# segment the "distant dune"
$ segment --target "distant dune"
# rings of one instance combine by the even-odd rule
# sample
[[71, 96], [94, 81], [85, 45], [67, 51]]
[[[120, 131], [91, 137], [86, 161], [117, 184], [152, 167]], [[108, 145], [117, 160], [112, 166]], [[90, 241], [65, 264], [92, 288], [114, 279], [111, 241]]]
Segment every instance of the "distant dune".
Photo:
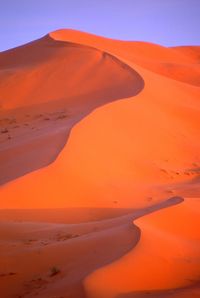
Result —
[[165, 47], [145, 42], [113, 40], [78, 31], [64, 29], [56, 31], [28, 44], [0, 53], [0, 254], [0, 289], [5, 298], [17, 297], [64, 298], [163, 298], [168, 297], [181, 298], [200, 297], [200, 253], [199, 213], [200, 183], [200, 140], [199, 136], [200, 126], [200, 50], [200, 46]]

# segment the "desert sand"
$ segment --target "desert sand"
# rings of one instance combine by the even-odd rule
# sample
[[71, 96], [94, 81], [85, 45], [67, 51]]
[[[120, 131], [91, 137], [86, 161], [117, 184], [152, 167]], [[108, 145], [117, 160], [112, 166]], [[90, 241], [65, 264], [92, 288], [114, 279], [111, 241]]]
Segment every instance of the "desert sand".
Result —
[[[199, 226], [200, 222], [199, 211], [199, 199], [186, 199], [182, 204], [161, 210], [137, 220], [133, 223], [140, 228], [141, 232], [140, 240], [134, 249], [124, 257], [108, 266], [98, 270], [89, 276], [85, 281], [88, 292], [88, 297], [170, 297], [176, 297], [177, 293], [177, 288], [181, 288], [181, 290], [199, 282], [200, 272], [199, 273], [200, 251], [200, 237], [198, 229], [193, 228]], [[193, 294], [189, 294], [193, 297], [199, 297]]]
[[200, 69], [199, 64], [200, 46], [188, 46], [168, 48], [151, 43], [113, 40], [78, 31], [64, 29], [56, 31], [28, 44], [0, 53], [0, 245], [0, 290], [4, 298], [30, 297], [51, 298], [119, 298], [168, 297], [181, 298], [200, 297], [200, 246], [199, 217], [200, 191], [199, 184], [200, 162], [199, 120], [200, 102]]

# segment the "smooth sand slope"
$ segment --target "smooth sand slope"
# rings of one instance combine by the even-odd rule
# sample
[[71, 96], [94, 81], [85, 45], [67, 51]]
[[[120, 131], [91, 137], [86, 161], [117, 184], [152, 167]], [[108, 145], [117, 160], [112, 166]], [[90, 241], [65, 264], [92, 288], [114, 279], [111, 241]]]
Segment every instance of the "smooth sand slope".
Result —
[[197, 86], [200, 86], [199, 54], [200, 48], [199, 46], [168, 48], [158, 45], [145, 42], [132, 42], [120, 41], [99, 37], [98, 38], [94, 35], [72, 30], [60, 30], [50, 33], [50, 36], [56, 40], [75, 41], [79, 40], [79, 42], [85, 44], [97, 47], [103, 49], [126, 59], [133, 60], [137, 64], [145, 68], [162, 75]]
[[108, 102], [137, 94], [143, 87], [143, 80], [135, 71], [114, 57], [99, 50], [87, 46], [57, 41], [47, 36], [39, 40], [15, 49], [0, 53], [0, 122], [1, 128], [0, 140], [1, 144], [0, 153], [0, 180], [1, 184], [46, 165], [53, 161], [64, 146], [72, 126], [95, 108]]
[[[0, 250], [1, 256], [0, 263], [1, 267], [0, 278], [0, 286], [1, 292], [4, 298], [17, 297], [52, 297], [79, 298], [86, 297], [86, 293], [82, 282], [85, 277], [98, 268], [117, 259], [134, 247], [139, 240], [140, 232], [138, 228], [132, 225], [132, 220], [149, 213], [181, 202], [182, 198], [171, 198], [165, 202], [142, 209], [133, 211], [129, 214], [123, 215], [126, 211], [119, 209], [117, 218], [104, 219], [106, 212], [101, 211], [101, 215], [96, 215], [96, 221], [93, 211], [93, 219], [85, 218], [86, 223], [70, 224], [71, 219], [67, 212], [62, 224], [55, 224], [51, 217], [45, 219], [52, 223], [41, 223], [39, 218], [34, 222], [20, 220], [16, 220], [14, 211], [13, 220], [1, 222], [0, 229], [0, 237], [1, 245]], [[13, 211], [8, 209], [7, 213], [11, 216]], [[58, 211], [54, 210], [54, 214], [61, 215]], [[29, 212], [26, 212], [30, 219], [32, 219]], [[55, 267], [59, 272], [55, 274]], [[112, 212], [110, 212], [110, 217], [112, 216]], [[121, 243], [119, 246], [119, 238]]]
[[1, 53], [0, 57], [1, 77], [1, 98], [0, 103], [2, 109], [10, 109], [33, 105], [60, 100], [65, 100], [65, 104], [76, 109], [80, 109], [84, 106], [90, 105], [96, 106], [99, 100], [100, 103], [133, 95], [141, 89], [138, 82], [139, 76], [131, 68], [112, 56], [100, 50], [76, 43], [57, 41], [48, 36], [38, 40], [24, 46]]
[[[199, 47], [186, 47], [168, 48], [149, 43], [117, 41], [72, 30], [59, 30], [29, 44], [0, 53], [0, 226], [0, 271], [0, 289], [5, 298], [33, 297], [50, 298], [114, 297], [119, 298], [167, 297], [186, 298], [199, 296], [199, 206], [200, 141], [199, 134], [200, 88]], [[133, 220], [152, 211], [156, 213], [142, 217], [133, 224]], [[183, 203], [179, 196], [186, 198]], [[176, 197], [169, 201], [168, 197]]]
[[[189, 199], [178, 205], [156, 212], [133, 222], [141, 229], [141, 235], [140, 240], [135, 248], [128, 254], [119, 260], [108, 266], [98, 270], [88, 277], [85, 281], [88, 297], [103, 297], [107, 298], [116, 297], [140, 297], [179, 297], [180, 291], [184, 297], [199, 297], [200, 293], [200, 289], [195, 292], [199, 295], [184, 296], [184, 287], [190, 286], [199, 282], [200, 274], [200, 234], [198, 228], [200, 224], [200, 203], [199, 199]], [[179, 291], [176, 291], [177, 288], [183, 288]]]
[[[151, 72], [137, 65], [133, 61], [121, 59], [129, 65], [124, 68], [135, 69], [129, 76], [133, 81], [132, 90], [134, 97], [123, 98], [99, 108], [79, 122], [74, 128], [67, 144], [54, 163], [48, 167], [36, 172], [31, 173], [7, 185], [2, 186], [0, 192], [2, 197], [1, 208], [78, 207], [97, 207], [109, 208], [114, 206], [135, 208], [145, 206], [153, 201], [157, 201], [165, 198], [167, 193], [180, 194], [180, 188], [176, 191], [177, 183], [183, 183], [181, 190], [181, 195], [186, 196], [191, 195], [191, 190], [193, 186], [193, 178], [199, 174], [199, 151], [200, 143], [197, 137], [199, 130], [200, 89], [195, 86], [176, 81]], [[157, 48], [157, 56], [166, 54], [168, 60], [173, 50], [169, 48], [169, 57], [166, 53], [168, 49], [157, 46], [145, 44], [144, 48], [146, 56], [150, 47]], [[141, 76], [145, 83], [145, 87], [141, 90]], [[117, 76], [113, 76], [113, 83]], [[99, 77], [97, 77], [95, 82], [99, 81]], [[138, 90], [134, 94], [133, 90]]]
[[[111, 220], [99, 221], [83, 224], [66, 224], [18, 222], [5, 222], [0, 224], [0, 239], [1, 243], [0, 250], [0, 287], [2, 298], [21, 297], [53, 297], [80, 298], [85, 297], [84, 290], [82, 283], [83, 278], [99, 267], [120, 257], [133, 247], [134, 244], [138, 241], [139, 233], [137, 228], [132, 227], [131, 220], [135, 214], [130, 215]], [[120, 247], [117, 245], [119, 241], [119, 236], [123, 244]]]

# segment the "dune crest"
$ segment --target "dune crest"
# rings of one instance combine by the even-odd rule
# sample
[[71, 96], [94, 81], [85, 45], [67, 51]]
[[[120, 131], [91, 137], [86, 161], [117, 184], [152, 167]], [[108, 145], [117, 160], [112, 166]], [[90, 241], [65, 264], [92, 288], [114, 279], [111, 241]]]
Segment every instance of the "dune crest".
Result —
[[34, 105], [44, 103], [61, 100], [65, 101], [66, 106], [73, 109], [75, 104], [80, 108], [84, 105], [92, 104], [91, 97], [97, 106], [98, 100], [104, 102], [131, 96], [140, 91], [140, 85], [138, 81], [142, 81], [138, 74], [132, 69], [116, 58], [100, 50], [76, 43], [55, 41], [47, 36], [46, 37], [21, 47], [0, 53], [0, 67], [1, 71], [0, 75], [0, 87], [1, 93], [0, 104], [2, 110]]
[[[70, 298], [85, 298], [85, 291], [88, 298], [177, 298], [200, 297], [198, 284], [200, 277], [199, 265], [200, 259], [199, 211], [200, 185], [200, 140], [199, 136], [200, 88], [199, 47], [188, 47], [168, 48], [151, 43], [114, 40], [72, 30], [58, 30], [26, 45], [0, 53], [0, 222], [0, 291], [5, 298], [18, 297], [27, 297], [49, 298], [55, 296]], [[182, 196], [187, 198], [182, 204]]]
[[2, 132], [0, 136], [0, 184], [10, 181], [47, 165], [54, 161], [66, 142], [71, 128], [94, 109], [106, 103], [136, 95], [143, 89], [144, 83], [140, 75], [133, 69], [118, 59], [103, 51], [79, 44], [55, 41], [47, 36], [39, 40], [15, 49], [0, 53], [0, 89], [1, 93], [0, 100], [0, 112]]
[[200, 47], [196, 46], [186, 47], [169, 48], [151, 43], [138, 41], [122, 41], [105, 38], [86, 33], [73, 30], [62, 29], [49, 33], [50, 37], [56, 40], [65, 41], [78, 41], [81, 43], [100, 48], [118, 56], [123, 57], [151, 71], [179, 81], [196, 86], [200, 86], [200, 72], [198, 63], [200, 52]]
[[[196, 87], [169, 79], [145, 69], [126, 59], [124, 83], [128, 85], [134, 97], [130, 93], [126, 94], [119, 81], [111, 82], [111, 86], [119, 85], [122, 94], [130, 96], [98, 108], [73, 127], [69, 140], [57, 159], [48, 167], [29, 174], [0, 188], [0, 193], [3, 198], [0, 208], [38, 208], [47, 206], [51, 208], [64, 207], [101, 207], [108, 208], [113, 207], [140, 208], [164, 199], [168, 192], [179, 195], [178, 185], [182, 183], [181, 196], [188, 196], [188, 185], [192, 187], [194, 178], [198, 176], [200, 162], [198, 155], [200, 144], [196, 137], [199, 130], [200, 89]], [[118, 69], [117, 81], [121, 79], [121, 69], [116, 62], [115, 58], [110, 58], [109, 54], [105, 57], [106, 71], [112, 65]], [[100, 70], [100, 75], [92, 77], [96, 84], [103, 81], [108, 84], [107, 79], [111, 80], [109, 73]], [[80, 99], [84, 108], [87, 104], [93, 105], [93, 101], [97, 106], [98, 98], [86, 96]], [[97, 93], [105, 104], [105, 97], [110, 95], [105, 89], [103, 93]], [[71, 98], [74, 109], [81, 106], [81, 102]], [[118, 91], [114, 93], [110, 91], [112, 96], [119, 97]], [[69, 44], [64, 42], [64, 50]], [[125, 53], [123, 46], [119, 48]], [[143, 82], [146, 82], [143, 90]], [[15, 199], [13, 193], [17, 194]], [[184, 147], [184, 151], [179, 149]]]

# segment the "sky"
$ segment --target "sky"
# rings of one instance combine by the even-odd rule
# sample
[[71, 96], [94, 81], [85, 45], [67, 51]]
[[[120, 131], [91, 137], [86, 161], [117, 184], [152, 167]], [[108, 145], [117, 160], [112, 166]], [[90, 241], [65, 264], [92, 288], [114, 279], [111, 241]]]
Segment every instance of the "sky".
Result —
[[66, 28], [75, 29], [103, 36], [117, 39], [128, 40], [146, 41], [160, 44], [165, 46], [186, 45], [200, 45], [200, 0], [0, 0], [0, 51], [15, 47], [41, 37], [46, 34], [57, 29]]

